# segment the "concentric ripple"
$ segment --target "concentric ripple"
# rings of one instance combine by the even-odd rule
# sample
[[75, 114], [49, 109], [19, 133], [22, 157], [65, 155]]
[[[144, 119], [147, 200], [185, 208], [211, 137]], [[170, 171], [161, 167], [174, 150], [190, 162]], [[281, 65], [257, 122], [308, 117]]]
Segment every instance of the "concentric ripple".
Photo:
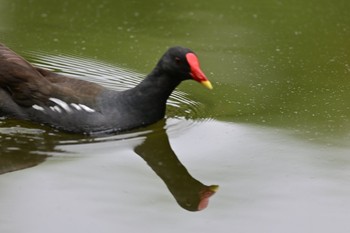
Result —
[[[49, 69], [61, 74], [67, 75], [72, 77], [97, 83], [111, 89], [119, 91], [125, 90], [134, 87], [143, 79], [145, 75], [125, 68], [123, 68], [100, 61], [68, 55], [52, 55], [41, 52], [30, 52], [25, 54], [25, 57], [33, 64], [38, 67]], [[175, 90], [167, 101], [167, 113], [166, 117], [167, 121], [166, 126], [167, 132], [180, 132], [204, 120], [201, 116], [205, 115], [204, 112], [204, 106], [199, 102], [190, 99], [189, 94], [181, 91]], [[116, 140], [141, 136], [145, 134], [141, 129], [136, 132], [110, 136], [95, 138], [97, 140]], [[90, 139], [80, 139], [79, 142], [86, 141], [90, 141]], [[68, 140], [64, 143], [71, 143], [78, 142]], [[157, 130], [153, 128], [152, 130]]]

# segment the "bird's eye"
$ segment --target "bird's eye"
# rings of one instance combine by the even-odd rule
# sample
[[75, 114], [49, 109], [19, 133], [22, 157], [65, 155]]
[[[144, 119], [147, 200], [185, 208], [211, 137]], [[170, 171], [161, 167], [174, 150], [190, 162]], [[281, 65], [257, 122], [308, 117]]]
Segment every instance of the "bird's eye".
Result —
[[181, 63], [181, 59], [179, 57], [175, 57], [175, 61], [178, 65], [179, 64]]

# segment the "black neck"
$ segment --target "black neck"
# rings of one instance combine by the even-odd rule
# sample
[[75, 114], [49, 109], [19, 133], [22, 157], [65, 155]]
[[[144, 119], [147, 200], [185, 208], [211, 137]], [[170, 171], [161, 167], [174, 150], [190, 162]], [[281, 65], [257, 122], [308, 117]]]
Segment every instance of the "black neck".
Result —
[[153, 123], [161, 119], [165, 116], [166, 104], [168, 98], [172, 92], [180, 82], [178, 78], [170, 76], [158, 68], [156, 67], [142, 82], [135, 87], [131, 89], [124, 92], [126, 97], [126, 105], [133, 109], [133, 111], [137, 111], [139, 112], [134, 114], [142, 115], [145, 122], [143, 123], [148, 124]]
[[178, 86], [180, 82], [178, 78], [169, 76], [170, 75], [166, 73], [156, 67], [140, 84], [135, 87], [135, 91], [141, 92], [144, 96], [154, 100], [155, 101], [161, 101], [166, 102], [166, 101], [174, 89]]

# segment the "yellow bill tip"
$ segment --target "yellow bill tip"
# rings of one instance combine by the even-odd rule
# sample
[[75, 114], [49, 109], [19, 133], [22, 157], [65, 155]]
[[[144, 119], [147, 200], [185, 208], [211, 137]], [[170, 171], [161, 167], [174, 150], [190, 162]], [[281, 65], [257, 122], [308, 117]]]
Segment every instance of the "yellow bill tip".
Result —
[[211, 191], [216, 192], [219, 190], [219, 186], [217, 185], [210, 185], [209, 188]]
[[213, 89], [213, 87], [210, 81], [206, 80], [207, 81], [203, 81], [200, 83], [208, 89], [211, 90]]

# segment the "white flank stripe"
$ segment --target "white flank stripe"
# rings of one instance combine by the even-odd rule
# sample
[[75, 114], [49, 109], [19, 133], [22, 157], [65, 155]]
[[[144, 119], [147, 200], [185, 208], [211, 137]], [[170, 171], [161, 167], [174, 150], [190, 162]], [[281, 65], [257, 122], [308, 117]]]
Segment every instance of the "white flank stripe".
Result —
[[55, 111], [56, 111], [60, 113], [63, 111], [57, 106], [54, 106]]
[[[51, 101], [57, 104], [62, 107], [65, 111], [69, 112], [73, 111], [71, 109], [67, 103], [59, 99], [55, 98], [49, 98]], [[61, 112], [60, 110], [59, 112]]]
[[56, 112], [60, 113], [63, 111], [57, 106], [51, 106], [50, 108], [51, 110]]
[[95, 112], [95, 110], [90, 108], [90, 107], [87, 106], [82, 104], [79, 104], [80, 107], [84, 110], [88, 112]]
[[73, 103], [69, 104], [75, 108], [75, 109], [80, 111], [81, 110], [83, 109], [77, 104]]
[[31, 106], [33, 107], [32, 108], [39, 111], [44, 111], [44, 108], [35, 104]]

